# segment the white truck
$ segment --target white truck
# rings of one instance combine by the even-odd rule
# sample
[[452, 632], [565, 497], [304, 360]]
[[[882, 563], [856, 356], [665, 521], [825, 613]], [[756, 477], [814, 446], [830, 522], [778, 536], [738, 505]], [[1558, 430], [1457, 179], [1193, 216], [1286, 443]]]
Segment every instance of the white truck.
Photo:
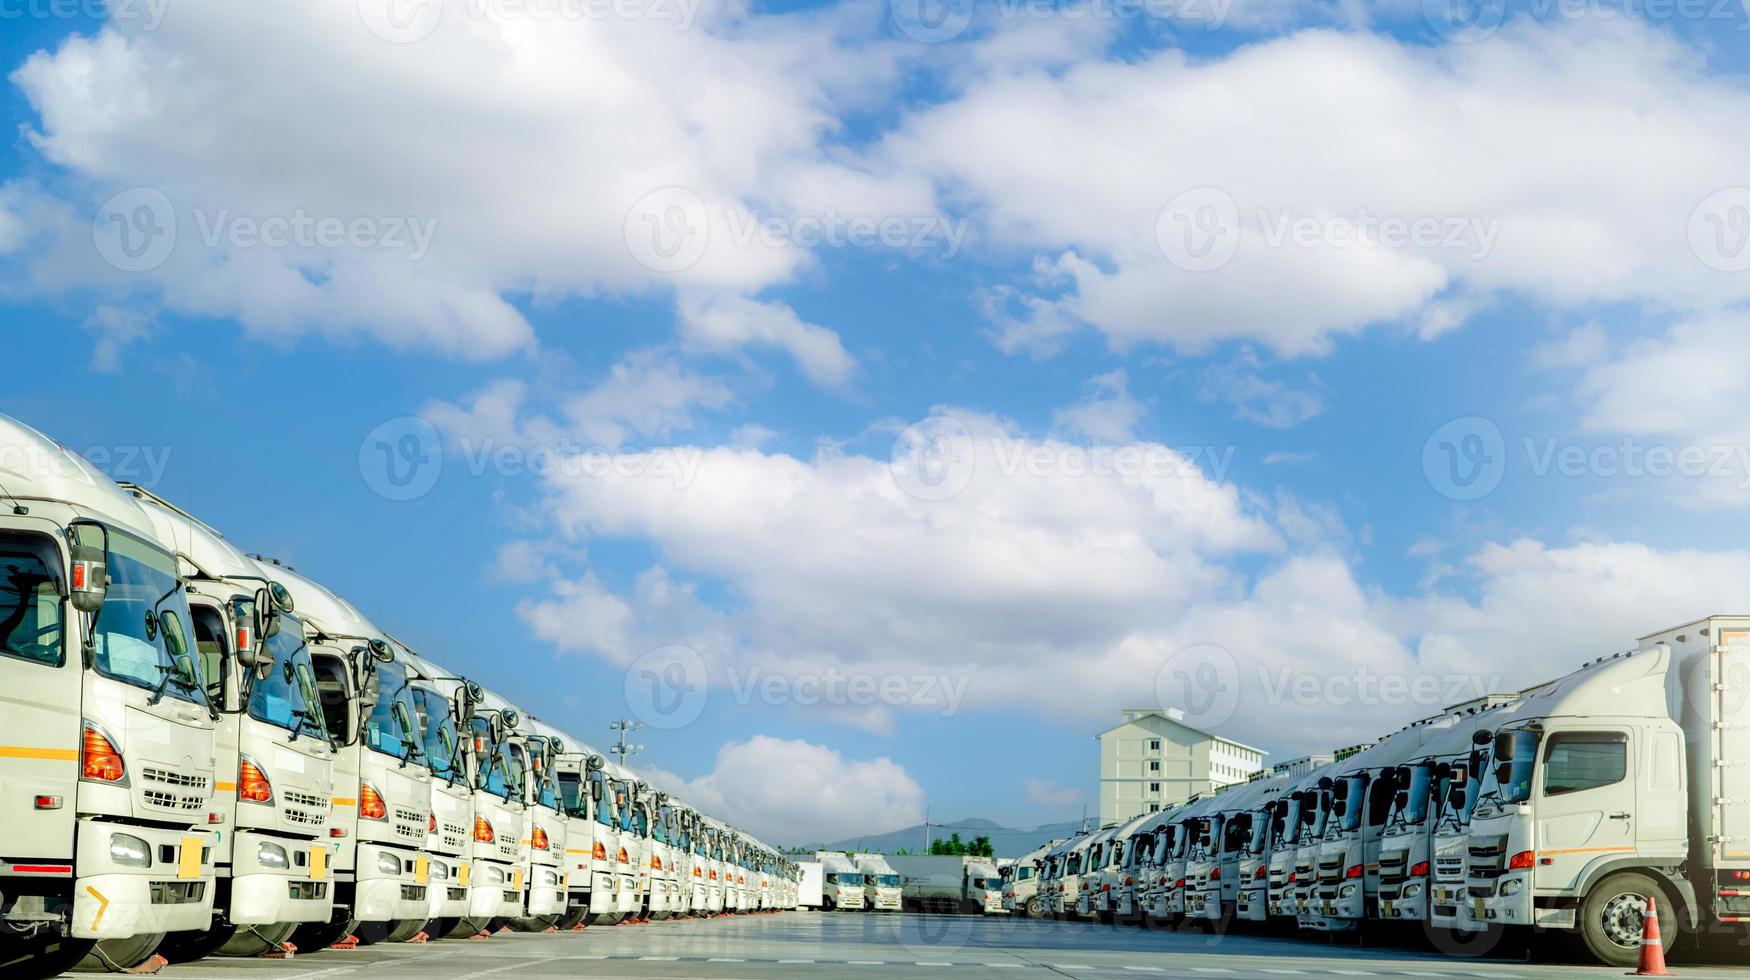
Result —
[[824, 908], [829, 911], [844, 910], [862, 910], [865, 902], [865, 893], [862, 874], [846, 854], [832, 851], [819, 851], [815, 856], [822, 866], [824, 875]]
[[423, 931], [430, 936], [443, 936], [455, 931], [462, 920], [468, 917], [469, 844], [474, 825], [471, 738], [463, 734], [471, 728], [475, 707], [485, 699], [480, 684], [450, 675], [447, 670], [407, 649], [403, 643], [391, 641], [408, 666], [416, 721], [424, 737], [424, 758], [432, 773], [431, 788], [432, 808], [425, 849], [430, 858], [427, 923]]
[[0, 873], [0, 971], [19, 977], [54, 976], [97, 947], [104, 964], [129, 969], [152, 956], [164, 934], [207, 929], [213, 915], [215, 836], [208, 823], [216, 779], [216, 711], [207, 698], [193, 637], [190, 612], [172, 542], [160, 540], [139, 504], [91, 465], [29, 427], [0, 415], [0, 703], [9, 733], [0, 749], [0, 817], [7, 843]]
[[902, 892], [900, 876], [881, 854], [856, 854], [853, 859], [857, 869], [864, 877], [867, 906], [873, 910], [897, 912], [902, 909]]
[[928, 855], [886, 855], [886, 861], [901, 878], [902, 905], [906, 910], [969, 914], [995, 914], [1001, 912], [1002, 882], [992, 859], [966, 856]]
[[1039, 876], [1045, 856], [1062, 840], [1051, 841], [1022, 856], [1004, 870], [1004, 904], [1007, 909], [1018, 914], [1036, 918], [1041, 917], [1044, 913], [1042, 900], [1039, 895], [1040, 880]]
[[1528, 692], [1500, 718], [1493, 734], [1493, 765], [1473, 815], [1468, 838], [1467, 889], [1476, 919], [1509, 927], [1535, 926], [1568, 931], [1576, 943], [1600, 961], [1617, 967], [1635, 964], [1648, 901], [1656, 898], [1662, 933], [1669, 942], [1684, 933], [1717, 933], [1742, 944], [1750, 909], [1750, 617], [1714, 616], [1643, 637], [1638, 649], [1592, 661], [1574, 673]]
[[431, 770], [423, 760], [424, 740], [416, 720], [408, 666], [399, 661], [384, 634], [351, 604], [289, 567], [256, 559], [293, 596], [322, 701], [329, 738], [340, 747], [333, 760], [335, 792], [324, 829], [331, 846], [327, 869], [332, 879], [334, 914], [328, 922], [302, 925], [289, 941], [307, 953], [354, 940], [361, 926], [375, 925], [376, 938], [403, 938], [415, 934], [429, 918], [429, 858], [424, 852], [431, 816]]
[[218, 709], [216, 752], [218, 778], [207, 822], [216, 831], [214, 917], [204, 928], [169, 935], [158, 951], [172, 962], [186, 962], [210, 955], [255, 956], [280, 948], [302, 923], [327, 923], [334, 909], [326, 865], [328, 841], [322, 837], [333, 793], [333, 759], [337, 751], [328, 734], [311, 662], [289, 592], [268, 578], [264, 569], [205, 524], [144, 489], [124, 487], [138, 499], [161, 539], [174, 543], [182, 563], [193, 636], [209, 698]]

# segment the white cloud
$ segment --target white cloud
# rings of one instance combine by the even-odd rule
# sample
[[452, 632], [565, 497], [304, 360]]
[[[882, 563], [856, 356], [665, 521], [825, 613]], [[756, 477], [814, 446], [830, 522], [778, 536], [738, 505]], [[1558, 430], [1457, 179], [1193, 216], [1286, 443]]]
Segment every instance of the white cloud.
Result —
[[[1193, 705], [1194, 721], [1278, 753], [1320, 750], [1371, 738], [1458, 701], [1551, 678], [1669, 622], [1744, 605], [1750, 551], [1676, 552], [1606, 538], [1565, 545], [1529, 540], [1483, 548], [1430, 576], [1420, 590], [1396, 595], [1365, 583], [1344, 553], [1354, 541], [1334, 507], [1279, 494], [1272, 500], [1193, 476], [1165, 479], [1001, 472], [991, 440], [1015, 439], [1018, 454], [1059, 458], [1069, 444], [1029, 437], [989, 417], [960, 414], [974, 436], [975, 472], [959, 495], [925, 501], [901, 491], [886, 461], [836, 451], [808, 461], [754, 450], [705, 449], [698, 480], [685, 490], [635, 478], [549, 479], [546, 512], [556, 542], [624, 538], [648, 542], [661, 561], [621, 596], [586, 574], [526, 601], [520, 611], [543, 641], [624, 663], [661, 644], [683, 644], [706, 656], [715, 686], [729, 667], [776, 677], [948, 678], [965, 684], [963, 710], [1098, 724], [1129, 703], [1184, 696], [1170, 683], [1180, 652], [1212, 645], [1224, 651], [1219, 685], [1233, 700], [1220, 710]], [[940, 704], [901, 701], [841, 706], [839, 721], [882, 732], [911, 713], [937, 711]], [[702, 599], [706, 582], [724, 598]]]
[[[1378, 323], [1401, 322], [1426, 336], [1452, 328], [1502, 290], [1558, 305], [1624, 300], [1681, 308], [1711, 308], [1750, 297], [1750, 279], [1719, 274], [1688, 246], [1691, 214], [1710, 193], [1744, 183], [1737, 162], [1750, 154], [1750, 135], [1713, 124], [1750, 110], [1750, 95], [1729, 79], [1708, 76], [1704, 55], [1656, 28], [1625, 18], [1575, 18], [1544, 25], [1518, 18], [1485, 43], [1432, 45], [1357, 32], [1305, 31], [1201, 59], [1173, 49], [1122, 61], [1084, 59], [1064, 69], [1009, 61], [968, 82], [963, 96], [905, 118], [881, 151], [894, 166], [932, 174], [953, 200], [985, 217], [987, 239], [1039, 254], [1070, 292], [1043, 289], [1032, 305], [1013, 298], [999, 324], [1006, 345], [1052, 344], [1073, 321], [1091, 323], [1120, 346], [1147, 339], [1198, 352], [1227, 339], [1255, 340], [1285, 355], [1322, 353], [1336, 338]], [[1212, 271], [1188, 271], [1168, 262], [1157, 240], [1157, 218], [1180, 193], [1207, 186], [1232, 198], [1243, 233], [1232, 261]], [[1269, 241], [1285, 216], [1335, 234], [1384, 217], [1433, 220], [1440, 243], [1395, 249], [1337, 244], [1277, 245]]]
[[131, 345], [150, 336], [153, 328], [152, 318], [142, 311], [106, 305], [101, 305], [92, 311], [84, 323], [85, 328], [96, 335], [91, 364], [95, 371], [114, 374], [122, 368], [122, 353]]
[[[40, 120], [25, 134], [33, 147], [72, 178], [60, 190], [74, 219], [52, 229], [66, 246], [26, 257], [26, 274], [44, 290], [88, 285], [151, 297], [178, 312], [235, 319], [257, 335], [281, 340], [315, 332], [337, 338], [372, 337], [397, 347], [465, 357], [496, 357], [534, 347], [533, 329], [505, 299], [641, 290], [667, 282], [748, 291], [786, 280], [809, 259], [801, 248], [736, 241], [725, 226], [728, 215], [762, 209], [789, 215], [851, 202], [860, 214], [930, 213], [927, 183], [874, 178], [827, 159], [818, 142], [891, 73], [892, 45], [848, 46], [842, 36], [867, 28], [838, 12], [763, 17], [736, 3], [707, 5], [687, 31], [659, 18], [522, 18], [516, 5], [447, 3], [435, 33], [416, 44], [387, 44], [367, 30], [356, 4], [244, 4], [191, 0], [153, 30], [120, 20], [31, 57], [12, 76]], [[101, 265], [91, 247], [90, 216], [110, 193], [153, 187], [168, 197], [177, 218], [176, 249], [163, 266], [129, 279]], [[238, 246], [229, 234], [209, 248], [208, 230], [296, 215], [353, 222], [405, 217], [436, 224], [428, 255], [394, 248]], [[694, 192], [707, 208], [709, 245], [690, 267], [669, 274], [638, 264], [627, 241], [640, 200], [670, 186]], [[798, 322], [771, 328], [821, 378], [843, 369], [821, 330]]]
[[1135, 440], [1134, 429], [1145, 413], [1144, 405], [1130, 394], [1126, 371], [1119, 369], [1090, 379], [1090, 384], [1094, 391], [1084, 400], [1057, 411], [1054, 417], [1055, 427], [1098, 443], [1121, 443]]
[[761, 735], [744, 742], [731, 742], [719, 750], [713, 771], [691, 781], [662, 770], [646, 770], [646, 777], [694, 806], [746, 829], [774, 846], [822, 843], [860, 834], [879, 833], [921, 822], [924, 815], [924, 791], [902, 766], [885, 757], [868, 760], [847, 759], [836, 750], [801, 740], [786, 740]]
[[1324, 408], [1323, 398], [1315, 391], [1262, 377], [1260, 359], [1251, 349], [1242, 349], [1230, 362], [1210, 366], [1203, 372], [1197, 393], [1200, 400], [1225, 402], [1233, 406], [1235, 417], [1270, 428], [1290, 429], [1320, 414]]
[[833, 331], [803, 321], [787, 304], [721, 295], [683, 295], [679, 305], [680, 326], [683, 342], [691, 348], [722, 352], [754, 344], [777, 346], [792, 355], [805, 374], [818, 385], [839, 386], [847, 381], [856, 364]]

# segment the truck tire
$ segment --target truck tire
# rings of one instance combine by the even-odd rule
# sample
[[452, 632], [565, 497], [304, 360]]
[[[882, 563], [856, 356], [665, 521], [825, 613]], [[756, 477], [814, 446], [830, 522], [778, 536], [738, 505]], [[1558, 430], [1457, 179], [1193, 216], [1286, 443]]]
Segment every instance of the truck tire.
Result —
[[290, 941], [303, 953], [311, 953], [326, 949], [347, 938], [358, 925], [356, 921], [348, 918], [322, 923], [307, 923], [301, 926], [294, 932]]
[[0, 941], [0, 980], [48, 980], [72, 969], [89, 954], [96, 942], [91, 940], [78, 940], [56, 936], [48, 940], [6, 938]]
[[1632, 967], [1638, 964], [1640, 940], [1645, 920], [1646, 902], [1649, 897], [1657, 900], [1660, 932], [1663, 939], [1675, 938], [1677, 929], [1676, 909], [1664, 891], [1652, 877], [1638, 872], [1627, 872], [1609, 876], [1592, 887], [1580, 907], [1577, 935], [1586, 952], [1602, 963], [1617, 968]]
[[1043, 903], [1040, 897], [1036, 895], [1027, 900], [1023, 908], [1023, 915], [1030, 918], [1040, 918], [1043, 914]]
[[571, 906], [556, 924], [561, 931], [570, 931], [583, 924], [587, 918], [588, 910], [587, 904]]
[[[298, 928], [298, 923], [282, 923], [254, 927], [236, 926], [231, 936], [215, 950], [214, 955], [226, 957], [258, 957], [279, 947], [288, 941]], [[161, 953], [175, 962], [173, 957], [161, 947]]]
[[165, 939], [164, 933], [135, 936], [125, 939], [104, 940], [97, 942], [75, 968], [75, 972], [125, 972], [145, 964], [156, 952], [158, 947]]

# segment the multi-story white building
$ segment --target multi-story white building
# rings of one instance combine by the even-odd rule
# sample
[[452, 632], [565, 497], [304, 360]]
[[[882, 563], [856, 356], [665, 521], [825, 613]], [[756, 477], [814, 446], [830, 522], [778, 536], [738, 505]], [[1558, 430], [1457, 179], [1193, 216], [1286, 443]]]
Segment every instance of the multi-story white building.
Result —
[[1124, 708], [1122, 723], [1098, 735], [1100, 743], [1100, 825], [1116, 823], [1181, 802], [1195, 794], [1242, 781], [1263, 768], [1262, 750], [1188, 726], [1179, 709], [1159, 708]]

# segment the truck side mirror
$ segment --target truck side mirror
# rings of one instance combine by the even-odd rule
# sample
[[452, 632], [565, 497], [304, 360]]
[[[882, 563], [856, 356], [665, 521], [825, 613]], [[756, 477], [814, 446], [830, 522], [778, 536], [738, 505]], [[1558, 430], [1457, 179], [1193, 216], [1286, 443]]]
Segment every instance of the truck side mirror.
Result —
[[1464, 783], [1455, 781], [1449, 786], [1447, 800], [1449, 806], [1454, 809], [1459, 809], [1464, 806], [1467, 796], [1467, 790]]
[[1495, 771], [1495, 777], [1498, 784], [1503, 785], [1511, 783], [1513, 774], [1514, 765], [1512, 761], [1503, 761], [1496, 766]]
[[380, 681], [376, 671], [371, 671], [366, 676], [360, 687], [358, 699], [363, 710], [367, 712], [374, 708], [380, 699]]
[[1394, 797], [1394, 806], [1400, 810], [1404, 810], [1408, 807], [1410, 795], [1407, 790], [1399, 790]]
[[76, 610], [89, 614], [94, 614], [100, 611], [104, 603], [109, 585], [108, 566], [108, 557], [106, 548], [74, 542], [69, 545], [71, 575], [69, 599]]

